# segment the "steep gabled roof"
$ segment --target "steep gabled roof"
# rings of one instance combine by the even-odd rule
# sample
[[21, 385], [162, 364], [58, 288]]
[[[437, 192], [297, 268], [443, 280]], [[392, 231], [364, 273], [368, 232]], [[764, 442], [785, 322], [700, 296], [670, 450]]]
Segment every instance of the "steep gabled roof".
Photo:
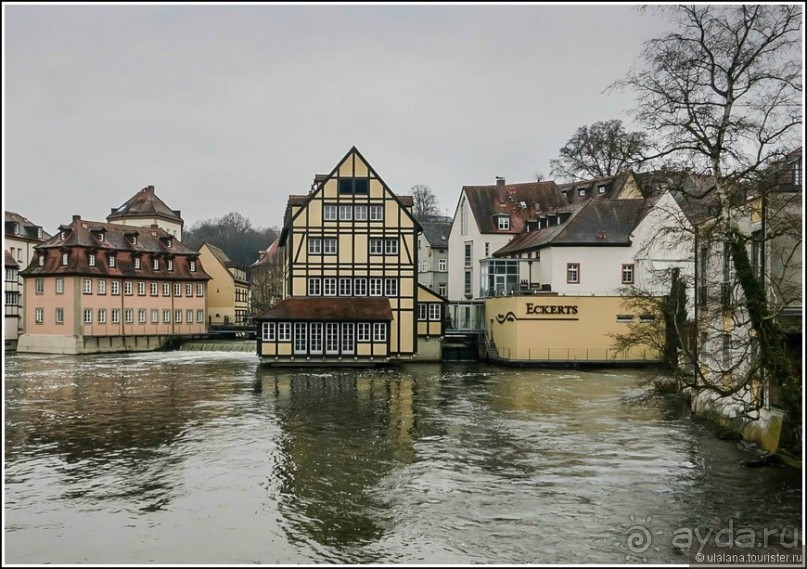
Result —
[[[316, 174], [311, 191], [306, 195], [290, 195], [286, 206], [284, 217], [284, 224], [280, 236], [280, 246], [284, 245], [287, 236], [292, 222], [295, 216], [306, 207], [309, 202], [320, 192], [327, 181], [336, 176], [341, 166], [353, 155], [357, 156], [366, 166], [368, 171], [389, 193], [392, 198], [398, 203], [405, 214], [411, 218], [417, 231], [421, 230], [420, 224], [413, 216], [409, 210], [414, 204], [413, 196], [407, 195], [396, 195], [359, 151], [354, 145], [337, 164], [328, 175]], [[300, 210], [296, 213], [292, 213], [294, 206], [299, 206]]]
[[452, 222], [448, 221], [421, 221], [421, 225], [423, 229], [423, 235], [431, 246], [437, 248], [448, 248], [448, 239], [451, 229]]
[[[502, 183], [486, 186], [463, 186], [462, 191], [466, 198], [481, 233], [518, 234], [525, 228], [526, 220], [535, 216], [537, 211], [548, 211], [568, 205], [560, 193], [554, 181], [508, 184]], [[510, 230], [499, 230], [497, 217], [502, 215], [510, 216]]]
[[256, 267], [261, 265], [270, 264], [277, 261], [279, 257], [280, 249], [279, 245], [280, 241], [279, 236], [268, 246], [266, 250], [259, 251], [258, 259], [249, 267]]
[[223, 250], [215, 246], [208, 242], [203, 242], [202, 246], [206, 245], [217, 260], [225, 266], [229, 266], [233, 263]]
[[107, 219], [111, 223], [118, 219], [129, 217], [146, 217], [153, 216], [183, 223], [179, 210], [173, 210], [166, 205], [160, 198], [156, 196], [154, 186], [147, 186], [141, 190], [121, 206], [117, 208], [113, 208]]

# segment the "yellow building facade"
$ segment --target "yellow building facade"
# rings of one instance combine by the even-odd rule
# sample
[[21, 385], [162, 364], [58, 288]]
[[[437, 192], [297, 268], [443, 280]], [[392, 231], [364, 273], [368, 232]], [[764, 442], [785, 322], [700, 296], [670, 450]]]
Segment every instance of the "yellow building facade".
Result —
[[[419, 359], [419, 333], [423, 334], [425, 346], [442, 335], [444, 304], [440, 298], [417, 284], [417, 235], [422, 230], [412, 214], [412, 197], [395, 195], [356, 149], [352, 148], [328, 176], [317, 176], [309, 195], [290, 196], [280, 239], [284, 268], [284, 300], [254, 320], [258, 323], [258, 354], [265, 363], [301, 364], [327, 362], [353, 365]], [[421, 303], [426, 306], [426, 319], [419, 321]]]
[[222, 325], [241, 325], [245, 324], [249, 309], [249, 283], [247, 279], [246, 268], [238, 265], [230, 260], [224, 251], [208, 243], [203, 243], [199, 249], [199, 257], [207, 272], [211, 277], [208, 287], [207, 304], [208, 324], [213, 326]]
[[631, 324], [638, 323], [649, 316], [632, 313], [624, 296], [579, 296], [550, 294], [490, 298], [486, 302], [487, 334], [493, 343], [501, 361], [517, 363], [566, 362], [609, 363], [614, 362], [627, 363], [659, 362], [660, 356], [658, 350], [648, 345], [636, 345], [625, 351], [614, 348], [614, 335], [625, 334]]

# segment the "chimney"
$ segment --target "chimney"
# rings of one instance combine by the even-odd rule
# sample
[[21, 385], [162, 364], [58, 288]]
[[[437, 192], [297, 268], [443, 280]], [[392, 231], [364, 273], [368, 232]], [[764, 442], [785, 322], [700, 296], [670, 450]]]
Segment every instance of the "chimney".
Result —
[[81, 219], [80, 215], [73, 215], [72, 217], [72, 221], [75, 222], [80, 221]]
[[496, 183], [497, 187], [501, 187], [505, 185], [505, 178], [500, 176], [496, 176]]
[[142, 189], [143, 192], [148, 193], [153, 195], [155, 189], [153, 185], [150, 185]]

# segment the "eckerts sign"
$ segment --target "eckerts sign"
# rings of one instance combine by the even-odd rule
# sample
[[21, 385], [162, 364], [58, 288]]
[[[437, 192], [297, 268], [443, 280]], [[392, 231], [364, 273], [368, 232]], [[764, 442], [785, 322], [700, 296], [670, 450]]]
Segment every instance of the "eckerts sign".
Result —
[[526, 312], [528, 315], [533, 314], [558, 315], [574, 315], [578, 314], [578, 307], [575, 305], [536, 305], [532, 303], [527, 303], [526, 308]]

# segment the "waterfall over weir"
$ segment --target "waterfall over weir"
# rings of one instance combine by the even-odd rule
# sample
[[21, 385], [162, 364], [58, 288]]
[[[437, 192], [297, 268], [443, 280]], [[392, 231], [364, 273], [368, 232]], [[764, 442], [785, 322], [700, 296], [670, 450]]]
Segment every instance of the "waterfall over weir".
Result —
[[217, 340], [193, 340], [181, 343], [180, 351], [207, 351], [242, 352], [255, 353], [257, 349], [256, 340], [232, 339], [230, 340], [221, 339]]

